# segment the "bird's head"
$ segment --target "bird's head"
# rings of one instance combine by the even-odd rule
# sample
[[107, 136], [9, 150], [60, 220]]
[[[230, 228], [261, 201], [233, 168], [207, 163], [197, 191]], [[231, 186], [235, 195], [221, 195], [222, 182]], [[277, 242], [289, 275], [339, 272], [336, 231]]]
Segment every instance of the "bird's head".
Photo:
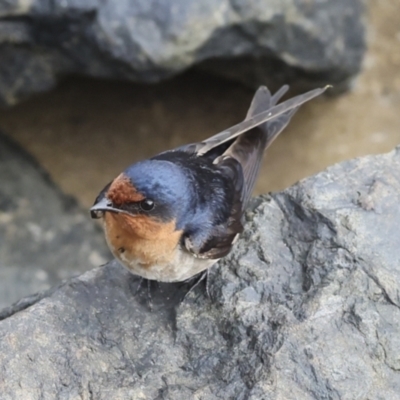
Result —
[[185, 210], [190, 201], [190, 194], [187, 183], [187, 178], [179, 166], [170, 162], [161, 160], [146, 160], [136, 163], [129, 167], [102, 190], [96, 200], [90, 211], [92, 218], [102, 218], [106, 212], [127, 214], [132, 217], [145, 215], [155, 220], [162, 222], [168, 222], [174, 220], [178, 220], [180, 216]]

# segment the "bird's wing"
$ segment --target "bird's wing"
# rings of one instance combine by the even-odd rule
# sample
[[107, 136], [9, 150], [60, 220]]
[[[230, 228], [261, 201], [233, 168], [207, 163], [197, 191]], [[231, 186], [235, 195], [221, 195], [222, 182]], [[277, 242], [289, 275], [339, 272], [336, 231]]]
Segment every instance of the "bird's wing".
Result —
[[[284, 86], [272, 96], [267, 87], [260, 87], [255, 94], [246, 117], [245, 121], [200, 143], [188, 145], [178, 149], [201, 156], [218, 147], [218, 155], [213, 161], [215, 168], [219, 170], [234, 183], [230, 215], [227, 220], [213, 227], [206, 240], [199, 243], [194, 234], [185, 237], [184, 245], [188, 251], [201, 258], [219, 259], [229, 253], [234, 242], [243, 229], [242, 220], [243, 213], [251, 194], [257, 176], [264, 151], [287, 125], [293, 115], [302, 104], [323, 93], [326, 89], [317, 89], [302, 95], [297, 96], [278, 105], [276, 104], [289, 88]], [[224, 149], [221, 155], [219, 146]]]
[[228, 178], [232, 185], [229, 189], [229, 209], [230, 213], [228, 218], [224, 221], [217, 224], [207, 231], [207, 238], [202, 238], [199, 242], [199, 236], [203, 236], [203, 231], [199, 234], [195, 232], [185, 236], [184, 244], [187, 250], [192, 253], [197, 257], [211, 259], [218, 259], [223, 257], [229, 253], [233, 244], [238, 236], [243, 230], [242, 219], [243, 209], [241, 200], [244, 184], [243, 173], [242, 168], [238, 161], [233, 158], [225, 158], [219, 162], [217, 166], [218, 170]]
[[[253, 100], [252, 105], [249, 110], [248, 115], [245, 120], [201, 142], [189, 144], [175, 149], [175, 151], [183, 151], [193, 153], [197, 153], [200, 157], [214, 148], [221, 145], [254, 128], [268, 121], [271, 121], [293, 109], [297, 108], [303, 104], [320, 95], [330, 86], [325, 86], [327, 87], [315, 89], [287, 100], [277, 105], [270, 104], [268, 108], [262, 111], [258, 107], [258, 103], [256, 99], [257, 93]], [[283, 86], [275, 95], [271, 97], [271, 103], [281, 97], [287, 90], [289, 86]], [[260, 111], [257, 113], [252, 113], [252, 107], [255, 101], [254, 110]]]

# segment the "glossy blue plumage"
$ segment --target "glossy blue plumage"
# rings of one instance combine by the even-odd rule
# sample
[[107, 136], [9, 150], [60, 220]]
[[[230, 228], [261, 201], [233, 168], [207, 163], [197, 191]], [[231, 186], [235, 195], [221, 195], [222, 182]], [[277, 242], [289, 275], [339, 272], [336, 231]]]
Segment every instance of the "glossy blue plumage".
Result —
[[[153, 215], [165, 221], [175, 220], [176, 228], [183, 231], [186, 235], [190, 236], [194, 246], [201, 247], [206, 241], [214, 227], [228, 218], [231, 210], [233, 185], [220, 171], [216, 170], [211, 161], [199, 164], [197, 159], [190, 155], [183, 153], [180, 156], [173, 152], [163, 154], [162, 159], [152, 159], [139, 162], [127, 168], [124, 173], [131, 181], [136, 190], [148, 198], [152, 199], [156, 205]], [[166, 160], [170, 157], [173, 158], [174, 162]]]
[[166, 206], [171, 214], [169, 216], [176, 219], [180, 214], [184, 213], [189, 205], [192, 190], [188, 183], [187, 177], [179, 166], [170, 162], [162, 160], [145, 160], [132, 165], [123, 172], [131, 181], [133, 186], [146, 197], [153, 199]]

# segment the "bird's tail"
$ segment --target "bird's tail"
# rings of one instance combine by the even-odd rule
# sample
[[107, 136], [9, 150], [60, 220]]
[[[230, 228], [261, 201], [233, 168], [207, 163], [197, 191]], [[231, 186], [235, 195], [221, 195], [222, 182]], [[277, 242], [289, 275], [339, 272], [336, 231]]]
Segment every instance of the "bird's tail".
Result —
[[[235, 158], [239, 161], [242, 166], [246, 188], [243, 194], [242, 202], [245, 207], [252, 193], [262, 160], [264, 151], [287, 125], [292, 117], [299, 107], [296, 107], [242, 134], [227, 150], [225, 154]], [[281, 98], [287, 91], [290, 88], [286, 85], [282, 87], [272, 96], [267, 87], [262, 86], [258, 89], [254, 96], [246, 117], [246, 120], [271, 108], [276, 105]]]
[[[245, 119], [248, 119], [262, 112], [271, 108], [276, 105], [282, 97], [286, 94], [289, 89], [289, 85], [284, 85], [272, 96], [268, 88], [264, 86], [262, 86], [256, 91]], [[292, 109], [274, 119], [267, 121], [259, 126], [263, 129], [267, 139], [265, 144], [266, 148], [269, 147], [272, 142], [288, 124], [291, 118], [300, 107], [296, 107]]]

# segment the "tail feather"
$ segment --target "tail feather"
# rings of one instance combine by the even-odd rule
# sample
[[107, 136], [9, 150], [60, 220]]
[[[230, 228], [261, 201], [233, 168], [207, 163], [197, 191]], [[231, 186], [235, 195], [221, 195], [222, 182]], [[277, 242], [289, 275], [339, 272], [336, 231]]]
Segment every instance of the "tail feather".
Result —
[[[243, 209], [245, 208], [251, 196], [263, 157], [264, 150], [269, 147], [272, 142], [287, 125], [292, 117], [299, 107], [296, 107], [279, 116], [260, 125], [244, 133], [226, 150], [225, 155], [228, 155], [238, 160], [242, 166], [246, 188], [245, 186], [242, 196]], [[286, 85], [282, 87], [272, 96], [269, 90], [264, 86], [260, 87], [254, 96], [248, 112], [246, 116], [246, 120], [276, 105], [281, 98], [287, 91], [290, 88]]]
[[248, 119], [255, 115], [256, 115], [272, 107], [273, 98], [269, 90], [266, 86], [260, 86], [254, 95], [245, 119]]

